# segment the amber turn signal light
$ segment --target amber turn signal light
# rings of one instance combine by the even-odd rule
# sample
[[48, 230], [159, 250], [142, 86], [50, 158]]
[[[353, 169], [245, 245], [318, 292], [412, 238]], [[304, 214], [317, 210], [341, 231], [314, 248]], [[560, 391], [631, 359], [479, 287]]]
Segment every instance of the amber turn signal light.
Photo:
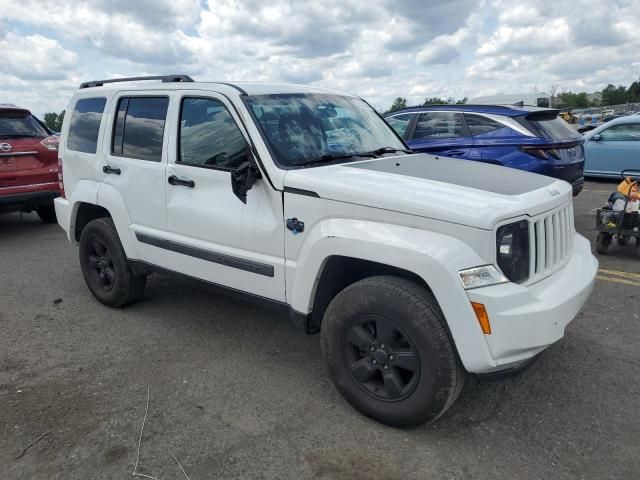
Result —
[[480, 303], [471, 302], [472, 307], [480, 325], [483, 333], [486, 334], [491, 334], [491, 328], [488, 314], [484, 305]]

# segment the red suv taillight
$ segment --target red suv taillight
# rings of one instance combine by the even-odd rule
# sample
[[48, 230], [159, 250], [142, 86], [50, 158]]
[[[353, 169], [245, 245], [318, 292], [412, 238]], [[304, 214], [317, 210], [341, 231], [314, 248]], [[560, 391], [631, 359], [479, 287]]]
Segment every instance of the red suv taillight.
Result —
[[63, 176], [63, 165], [62, 158], [58, 156], [58, 184], [61, 198], [66, 198], [65, 195]]
[[41, 145], [42, 145], [49, 150], [53, 151], [57, 151], [58, 150], [59, 142], [59, 136], [55, 135], [52, 135], [48, 137], [41, 141]]

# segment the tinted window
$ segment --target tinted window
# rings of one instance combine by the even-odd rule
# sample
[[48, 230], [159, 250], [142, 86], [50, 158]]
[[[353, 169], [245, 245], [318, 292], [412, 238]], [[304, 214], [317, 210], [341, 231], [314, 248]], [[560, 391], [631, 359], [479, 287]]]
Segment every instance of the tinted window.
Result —
[[435, 139], [446, 138], [469, 135], [465, 122], [464, 117], [462, 113], [446, 112], [434, 112], [432, 113], [425, 113], [421, 114], [418, 120], [413, 138], [420, 139], [434, 138]]
[[247, 152], [247, 144], [235, 121], [222, 103], [214, 99], [192, 98], [185, 98], [182, 103], [180, 121], [179, 161], [186, 164], [202, 166], [211, 166], [232, 169], [237, 167], [246, 160]]
[[581, 134], [564, 120], [553, 113], [543, 111], [538, 113], [529, 114], [524, 117], [513, 117], [520, 123], [537, 136], [547, 138], [558, 140], [575, 139], [581, 138]]
[[98, 135], [105, 105], [107, 99], [103, 98], [88, 98], [78, 100], [75, 106], [71, 119], [67, 143], [67, 148], [74, 151], [95, 154], [97, 147]]
[[404, 137], [406, 131], [411, 120], [412, 114], [400, 114], [395, 116], [386, 117], [385, 119], [394, 130], [402, 137]]
[[621, 124], [617, 125], [614, 125], [601, 132], [600, 135], [602, 140], [613, 141], [640, 141], [640, 124]]
[[498, 129], [505, 128], [505, 125], [486, 117], [479, 115], [469, 114], [465, 114], [466, 123], [472, 135], [479, 135], [493, 131]]
[[113, 131], [112, 152], [115, 155], [138, 159], [154, 161], [161, 161], [164, 128], [169, 100], [165, 97], [126, 97], [119, 100], [117, 113]]
[[23, 137], [47, 137], [49, 133], [27, 110], [0, 110], [0, 138]]

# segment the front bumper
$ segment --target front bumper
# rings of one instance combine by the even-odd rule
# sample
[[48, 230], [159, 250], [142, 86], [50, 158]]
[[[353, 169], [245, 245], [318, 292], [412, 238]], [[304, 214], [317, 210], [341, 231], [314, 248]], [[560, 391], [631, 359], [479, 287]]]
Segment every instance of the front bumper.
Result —
[[550, 276], [534, 284], [526, 286], [511, 283], [469, 290], [467, 294], [470, 301], [482, 303], [488, 312], [492, 333], [484, 336], [492, 359], [484, 366], [479, 366], [473, 373], [490, 373], [515, 368], [538, 354], [550, 345], [563, 337], [566, 326], [573, 320], [584, 304], [593, 288], [598, 268], [598, 262], [591, 252], [590, 243], [584, 238], [576, 233], [574, 243], [573, 254], [568, 263], [562, 269]]

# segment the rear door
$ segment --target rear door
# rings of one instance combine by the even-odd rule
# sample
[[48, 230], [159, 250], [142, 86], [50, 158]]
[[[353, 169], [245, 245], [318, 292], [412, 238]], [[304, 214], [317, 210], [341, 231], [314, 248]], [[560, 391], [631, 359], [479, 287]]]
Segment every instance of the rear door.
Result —
[[463, 113], [458, 112], [426, 112], [420, 113], [406, 143], [414, 150], [444, 156], [467, 159], [473, 143], [473, 139], [466, 124]]
[[17, 194], [38, 191], [57, 191], [57, 146], [56, 139], [47, 139], [51, 134], [48, 129], [26, 110], [16, 108], [12, 109], [2, 108], [0, 112], [0, 194]]
[[625, 123], [613, 125], [600, 132], [599, 140], [590, 139], [587, 146], [587, 161], [586, 170], [616, 176], [625, 170], [633, 170], [640, 173], [640, 121], [636, 123]]
[[[116, 194], [122, 197], [131, 220], [130, 228], [133, 235], [138, 231], [162, 236], [166, 230], [166, 216], [165, 193], [168, 136], [165, 132], [168, 109], [173, 92], [166, 91], [145, 91], [144, 96], [137, 92], [121, 92], [114, 96], [108, 122], [109, 128], [104, 136], [100, 166], [103, 182], [99, 194], [99, 202], [107, 194]], [[139, 251], [143, 260], [149, 260], [147, 244], [139, 243]], [[114, 187], [109, 189], [104, 186]]]

